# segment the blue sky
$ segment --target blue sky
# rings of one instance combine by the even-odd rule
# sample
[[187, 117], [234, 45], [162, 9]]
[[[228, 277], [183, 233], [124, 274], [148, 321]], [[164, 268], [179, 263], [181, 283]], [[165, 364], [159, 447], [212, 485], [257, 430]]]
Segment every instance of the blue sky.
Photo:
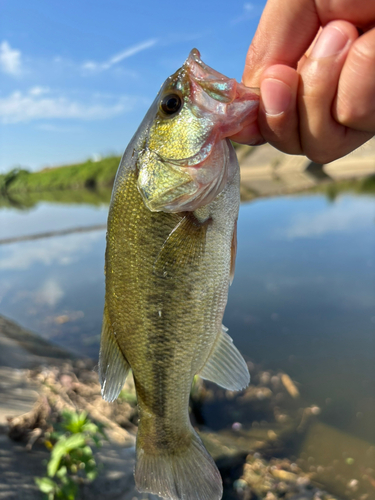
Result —
[[50, 165], [60, 165], [112, 153], [121, 154], [147, 110], [163, 81], [183, 63], [192, 47], [198, 47], [205, 62], [228, 76], [241, 78], [246, 53], [265, 4], [265, 0], [254, 0], [250, 2], [221, 0], [179, 2], [143, 0], [142, 2], [121, 0], [0, 0], [1, 15], [0, 26], [0, 171], [6, 171], [15, 166], [22, 166], [33, 170]]

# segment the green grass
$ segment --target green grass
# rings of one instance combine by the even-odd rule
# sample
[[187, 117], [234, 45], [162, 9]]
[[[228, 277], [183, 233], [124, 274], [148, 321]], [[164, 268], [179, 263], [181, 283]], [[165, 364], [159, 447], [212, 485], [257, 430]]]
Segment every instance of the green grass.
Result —
[[14, 170], [4, 175], [0, 175], [0, 193], [7, 196], [12, 197], [19, 193], [45, 192], [50, 191], [72, 189], [107, 187], [112, 186], [120, 160], [119, 156], [111, 156], [96, 162], [89, 160], [80, 164], [45, 169], [37, 172], [29, 172], [25, 170]]
[[[97, 205], [104, 203], [108, 204], [111, 196], [111, 190], [120, 160], [120, 156], [111, 156], [96, 162], [89, 160], [83, 163], [47, 169], [36, 172], [30, 172], [20, 169], [15, 169], [5, 174], [0, 174], [0, 208], [7, 207], [15, 207], [21, 209], [31, 208], [40, 202], [71, 203]], [[308, 191], [313, 192], [322, 192], [332, 200], [342, 192], [348, 192], [375, 194], [375, 175], [362, 179], [353, 179], [330, 183], [322, 183]], [[254, 148], [234, 144], [239, 157], [246, 156], [252, 152]], [[242, 197], [246, 199], [253, 198], [255, 193], [241, 193]]]
[[371, 175], [363, 178], [355, 179], [350, 179], [333, 182], [325, 182], [314, 187], [307, 191], [312, 192], [324, 193], [329, 199], [333, 200], [342, 193], [346, 192], [350, 192], [360, 194], [364, 194], [375, 195], [375, 175]]
[[111, 187], [100, 187], [95, 189], [69, 189], [61, 190], [39, 191], [18, 191], [9, 193], [5, 196], [0, 195], [0, 208], [6, 208], [29, 209], [37, 205], [42, 202], [47, 202], [71, 205], [71, 204], [97, 206], [108, 205], [110, 201], [112, 191]]

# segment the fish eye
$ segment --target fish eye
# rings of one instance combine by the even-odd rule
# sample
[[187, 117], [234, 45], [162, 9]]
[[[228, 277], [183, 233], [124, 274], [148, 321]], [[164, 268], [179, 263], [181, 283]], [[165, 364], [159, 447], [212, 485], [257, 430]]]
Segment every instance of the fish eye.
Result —
[[182, 101], [181, 97], [177, 94], [172, 93], [174, 94], [169, 94], [164, 97], [161, 102], [160, 106], [163, 112], [167, 115], [171, 115], [176, 113], [181, 110], [182, 105]]

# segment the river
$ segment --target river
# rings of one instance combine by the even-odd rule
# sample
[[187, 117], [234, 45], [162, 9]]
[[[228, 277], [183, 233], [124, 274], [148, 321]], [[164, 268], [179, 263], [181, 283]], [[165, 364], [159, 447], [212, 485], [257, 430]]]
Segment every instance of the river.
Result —
[[[268, 369], [285, 371], [297, 382], [303, 403], [321, 407], [320, 421], [343, 432], [375, 445], [375, 253], [375, 196], [343, 192], [333, 199], [318, 193], [307, 193], [254, 200], [241, 206], [238, 228], [238, 250], [235, 279], [231, 288], [224, 323], [245, 358]], [[82, 200], [54, 202], [40, 201], [27, 208], [7, 206], [0, 209], [0, 313], [54, 342], [79, 354], [97, 358], [104, 296], [104, 273], [105, 229], [98, 228], [106, 223], [109, 193], [95, 202]], [[58, 231], [66, 232], [30, 240], [7, 242], [3, 240]], [[68, 232], [78, 227], [93, 228], [86, 232]]]

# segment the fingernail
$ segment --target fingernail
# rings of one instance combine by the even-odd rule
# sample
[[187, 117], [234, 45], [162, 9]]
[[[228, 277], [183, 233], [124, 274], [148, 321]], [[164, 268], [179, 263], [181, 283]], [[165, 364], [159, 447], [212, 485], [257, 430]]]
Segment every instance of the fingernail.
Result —
[[273, 116], [278, 115], [286, 111], [290, 105], [291, 99], [291, 91], [290, 87], [280, 80], [268, 78], [264, 80], [261, 84], [261, 96], [264, 108], [267, 115]]
[[346, 45], [348, 41], [348, 37], [340, 30], [333, 26], [327, 25], [322, 31], [312, 50], [310, 57], [314, 59], [318, 59], [335, 55], [341, 52], [341, 51]]

